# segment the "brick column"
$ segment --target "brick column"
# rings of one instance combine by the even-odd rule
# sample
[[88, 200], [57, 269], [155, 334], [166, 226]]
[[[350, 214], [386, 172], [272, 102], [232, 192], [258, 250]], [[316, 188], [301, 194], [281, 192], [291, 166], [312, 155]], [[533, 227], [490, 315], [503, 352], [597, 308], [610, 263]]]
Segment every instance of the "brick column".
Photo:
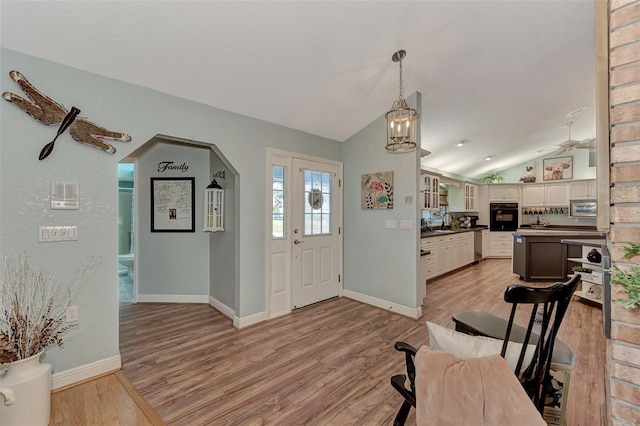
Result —
[[[610, 249], [613, 262], [622, 268], [640, 264], [640, 256], [636, 255], [630, 259], [623, 259], [625, 243], [640, 241], [640, 0], [610, 0], [609, 5], [609, 32], [610, 158], [611, 162], [610, 175], [611, 190], [610, 195]], [[640, 309], [627, 308], [617, 300], [629, 298], [621, 285], [612, 284], [611, 320], [611, 338], [608, 344], [608, 354], [609, 424], [638, 424], [640, 420]]]

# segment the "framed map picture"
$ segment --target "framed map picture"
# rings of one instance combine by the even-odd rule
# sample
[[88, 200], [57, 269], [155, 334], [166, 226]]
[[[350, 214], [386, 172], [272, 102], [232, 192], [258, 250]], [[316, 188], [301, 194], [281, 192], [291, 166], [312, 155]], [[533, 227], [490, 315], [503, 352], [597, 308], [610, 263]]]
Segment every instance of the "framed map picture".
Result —
[[151, 232], [195, 232], [195, 178], [191, 177], [186, 177], [182, 178], [151, 178]]

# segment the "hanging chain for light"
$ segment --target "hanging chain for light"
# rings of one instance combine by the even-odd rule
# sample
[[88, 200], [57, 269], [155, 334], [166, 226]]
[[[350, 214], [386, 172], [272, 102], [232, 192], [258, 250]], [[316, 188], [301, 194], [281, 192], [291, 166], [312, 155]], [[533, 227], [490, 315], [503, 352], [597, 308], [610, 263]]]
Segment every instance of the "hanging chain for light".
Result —
[[401, 56], [399, 56], [399, 96], [398, 100], [401, 101], [403, 98], [403, 81], [402, 64], [402, 60], [404, 56], [404, 54]]

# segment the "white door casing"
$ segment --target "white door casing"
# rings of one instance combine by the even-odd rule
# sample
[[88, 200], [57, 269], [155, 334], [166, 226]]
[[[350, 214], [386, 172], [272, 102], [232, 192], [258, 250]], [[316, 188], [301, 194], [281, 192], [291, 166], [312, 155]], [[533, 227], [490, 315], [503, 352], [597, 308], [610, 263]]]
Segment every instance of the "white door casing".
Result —
[[[275, 155], [270, 155], [267, 173], [267, 239], [268, 245], [266, 266], [267, 288], [267, 318], [274, 318], [291, 312], [291, 245], [288, 227], [290, 212], [289, 193], [290, 183], [291, 157]], [[282, 175], [282, 182], [274, 182], [274, 172]], [[274, 223], [276, 214], [282, 215], [282, 223]], [[280, 205], [279, 209], [276, 204]]]
[[[268, 319], [289, 313], [294, 309], [339, 295], [342, 287], [339, 277], [341, 273], [341, 249], [342, 239], [340, 233], [342, 217], [342, 189], [340, 184], [342, 169], [341, 163], [277, 150], [269, 150], [267, 177], [267, 255], [266, 270], [267, 309]], [[319, 179], [315, 189], [312, 180], [305, 190], [304, 178], [306, 169], [308, 175], [326, 179], [324, 185]], [[307, 232], [305, 230], [305, 216], [307, 220]], [[330, 176], [330, 186], [326, 181]], [[312, 224], [316, 224], [315, 233]], [[316, 210], [310, 203], [315, 203]]]

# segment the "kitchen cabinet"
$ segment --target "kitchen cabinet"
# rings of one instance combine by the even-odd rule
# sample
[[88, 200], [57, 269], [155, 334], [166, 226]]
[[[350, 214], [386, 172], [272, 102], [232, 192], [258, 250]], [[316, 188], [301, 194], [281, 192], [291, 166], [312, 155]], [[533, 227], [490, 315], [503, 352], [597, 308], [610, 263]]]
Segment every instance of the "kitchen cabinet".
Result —
[[424, 245], [424, 241], [421, 241], [421, 246], [420, 269], [420, 277], [418, 297], [418, 305], [423, 307], [424, 303], [424, 299], [426, 296], [426, 289], [429, 266], [428, 262], [429, 254], [422, 254], [422, 251], [426, 249]]
[[523, 186], [522, 191], [522, 206], [568, 206], [567, 191], [567, 186], [564, 184], [540, 184], [532, 185], [528, 184]]
[[470, 183], [464, 183], [465, 191], [465, 212], [478, 212], [478, 186]]
[[[575, 258], [567, 258], [569, 265], [578, 266], [590, 270], [590, 272], [587, 271], [571, 272], [570, 276], [576, 273], [581, 274], [582, 279], [581, 290], [573, 292], [575, 295], [583, 299], [602, 305], [604, 296], [603, 289], [602, 253], [601, 246], [585, 244], [582, 248], [581, 257]], [[591, 260], [587, 259], [587, 255], [593, 250], [597, 251], [600, 255], [600, 262], [595, 262]]]
[[568, 262], [575, 253], [577, 246], [562, 244], [562, 240], [568, 238], [580, 240], [592, 240], [594, 235], [577, 235], [569, 231], [565, 234], [559, 233], [550, 234], [543, 231], [539, 233], [533, 232], [529, 233], [519, 232], [513, 234], [513, 249], [512, 272], [520, 276], [521, 281], [566, 281], [567, 277], [571, 272]]
[[567, 186], [564, 184], [547, 184], [545, 190], [545, 201], [547, 205], [558, 206], [564, 206], [568, 205], [567, 192]]
[[560, 243], [562, 236], [542, 236], [529, 235], [525, 236], [516, 234], [513, 237], [513, 254], [512, 269], [513, 273], [519, 275], [521, 280], [528, 281], [564, 281], [566, 276], [565, 263], [563, 259], [566, 259], [566, 246]]
[[533, 205], [534, 206], [539, 205], [543, 205], [545, 200], [544, 189], [544, 185], [527, 185], [522, 188], [523, 194], [523, 199], [522, 204], [525, 206]]
[[458, 255], [459, 261], [458, 266], [464, 266], [470, 264], [474, 262], [474, 232], [467, 232], [469, 233], [463, 234], [464, 238], [460, 239], [458, 246]]
[[512, 239], [512, 232], [494, 232], [489, 232], [489, 239], [490, 243], [489, 250], [489, 257], [511, 257], [512, 255], [513, 244]]
[[482, 229], [482, 259], [484, 259], [490, 256], [490, 232], [488, 229], [484, 229], [483, 231]]
[[438, 263], [439, 253], [438, 251], [440, 247], [442, 242], [444, 241], [443, 237], [431, 237], [429, 238], [423, 238], [421, 241], [421, 247], [422, 249], [430, 251], [430, 254], [424, 257], [424, 276], [426, 280], [427, 280], [438, 275]]
[[596, 199], [596, 180], [586, 180], [584, 181], [579, 181], [573, 182], [569, 184], [569, 199]]
[[505, 184], [490, 184], [489, 187], [489, 201], [492, 202], [496, 201], [499, 202], [518, 202], [519, 196], [519, 185]]
[[425, 269], [426, 279], [432, 278], [473, 263], [474, 259], [474, 232], [462, 232], [453, 234], [424, 238], [421, 241], [421, 248], [428, 250], [432, 253], [426, 256]]
[[421, 209], [424, 210], [435, 211], [439, 210], [440, 206], [439, 200], [440, 196], [439, 191], [439, 176], [431, 174], [423, 173], [421, 176]]

